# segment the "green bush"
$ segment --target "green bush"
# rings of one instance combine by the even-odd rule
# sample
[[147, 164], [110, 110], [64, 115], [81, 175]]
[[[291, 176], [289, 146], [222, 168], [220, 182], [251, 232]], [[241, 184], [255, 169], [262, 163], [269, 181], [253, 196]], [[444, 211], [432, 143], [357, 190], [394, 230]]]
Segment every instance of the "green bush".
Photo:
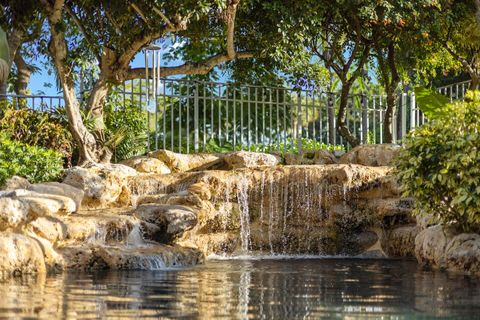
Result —
[[62, 155], [54, 150], [46, 149], [40, 147], [32, 146], [17, 141], [11, 140], [4, 132], [0, 136], [0, 185], [2, 185], [6, 180], [14, 175], [25, 177], [31, 182], [35, 183], [40, 182], [49, 181], [57, 179], [63, 170], [63, 162]]
[[439, 118], [413, 131], [405, 140], [405, 148], [401, 152], [396, 164], [397, 173], [405, 196], [412, 196], [415, 200], [414, 213], [419, 214], [428, 214], [446, 224], [455, 225], [466, 231], [480, 231], [480, 99], [475, 99], [471, 93], [469, 102], [458, 103], [449, 107], [444, 117]]
[[71, 134], [68, 128], [68, 124], [65, 116], [59, 111], [52, 113], [31, 110], [24, 108], [16, 109], [11, 105], [3, 106], [3, 116], [0, 120], [0, 130], [7, 135], [12, 140], [18, 141], [29, 145], [42, 147], [48, 149], [52, 149], [62, 154], [65, 159], [67, 164], [71, 165], [73, 151], [74, 147]]

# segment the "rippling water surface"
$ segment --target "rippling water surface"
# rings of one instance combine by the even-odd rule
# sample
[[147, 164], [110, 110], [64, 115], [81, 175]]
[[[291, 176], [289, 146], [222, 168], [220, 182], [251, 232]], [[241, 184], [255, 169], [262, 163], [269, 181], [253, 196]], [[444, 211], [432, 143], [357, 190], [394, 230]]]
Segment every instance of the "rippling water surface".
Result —
[[428, 272], [420, 270], [415, 262], [403, 261], [332, 259], [289, 259], [285, 260], [241, 260], [209, 261], [204, 265], [187, 269], [159, 271], [102, 272], [88, 273], [67, 273], [41, 278], [24, 277], [6, 280], [0, 283], [0, 318], [66, 318], [79, 319], [107, 317], [116, 318], [193, 318], [212, 319], [217, 318], [306, 319], [359, 319], [463, 319], [480, 319], [480, 281], [467, 277], [439, 272]]

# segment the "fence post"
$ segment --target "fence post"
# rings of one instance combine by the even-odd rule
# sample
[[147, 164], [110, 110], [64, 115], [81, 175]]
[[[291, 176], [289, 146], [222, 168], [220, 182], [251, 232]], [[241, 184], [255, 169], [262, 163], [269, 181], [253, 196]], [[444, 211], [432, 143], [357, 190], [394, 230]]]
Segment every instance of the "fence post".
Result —
[[410, 130], [414, 129], [416, 126], [416, 105], [415, 94], [413, 91], [410, 95]]
[[199, 147], [199, 98], [198, 90], [199, 92], [198, 82], [195, 83], [194, 104], [194, 151], [198, 153]]
[[328, 126], [329, 140], [329, 144], [334, 145], [336, 144], [335, 133], [335, 112], [334, 108], [335, 104], [335, 96], [333, 93], [329, 93], [328, 96], [327, 115], [328, 113]]
[[301, 155], [303, 152], [302, 139], [302, 121], [301, 102], [301, 91], [298, 92], [297, 111], [297, 146], [299, 155]]
[[402, 120], [401, 124], [401, 140], [406, 135], [407, 129], [407, 95], [406, 93], [402, 93], [402, 97], [401, 116]]
[[366, 95], [362, 95], [362, 143], [367, 144], [368, 144], [369, 122], [368, 115], [368, 98]]

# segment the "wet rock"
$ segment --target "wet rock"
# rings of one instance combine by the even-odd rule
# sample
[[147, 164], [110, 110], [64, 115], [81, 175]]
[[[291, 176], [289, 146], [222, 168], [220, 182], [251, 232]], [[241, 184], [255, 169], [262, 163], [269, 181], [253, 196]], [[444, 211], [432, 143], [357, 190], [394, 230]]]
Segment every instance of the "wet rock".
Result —
[[154, 152], [149, 153], [148, 156], [159, 160], [166, 164], [172, 172], [182, 172], [198, 170], [206, 170], [213, 166], [218, 165], [222, 160], [220, 156], [213, 154], [182, 154], [176, 153], [166, 150], [159, 150]]
[[405, 226], [401, 226], [387, 232], [386, 238], [382, 240], [382, 247], [389, 257], [415, 257], [415, 239], [420, 231], [419, 227], [415, 225], [407, 225]]
[[200, 199], [205, 200], [210, 200], [211, 198], [211, 193], [209, 187], [206, 183], [202, 182], [198, 182], [189, 186], [187, 190], [189, 192], [197, 195]]
[[366, 145], [361, 145], [354, 148], [341, 157], [340, 163], [347, 164], [358, 164], [368, 166], [388, 166], [392, 165], [393, 161], [399, 153], [401, 147], [399, 145], [391, 144], [364, 144]]
[[454, 237], [448, 244], [445, 250], [445, 256], [447, 267], [450, 270], [465, 272], [472, 274], [480, 275], [480, 234], [460, 234]]
[[32, 231], [39, 236], [47, 240], [52, 243], [65, 239], [67, 235], [67, 231], [66, 226], [62, 221], [56, 218], [52, 217], [40, 217], [29, 223], [28, 229]]
[[188, 230], [192, 229], [197, 224], [197, 213], [191, 208], [186, 206], [172, 205], [145, 204], [139, 206], [134, 212], [134, 216], [143, 221], [154, 224], [160, 228], [159, 231], [153, 239], [159, 242], [168, 242]]
[[74, 201], [76, 206], [76, 210], [80, 209], [84, 195], [84, 191], [78, 188], [72, 186], [68, 184], [56, 182], [48, 182], [46, 183], [34, 184], [29, 186], [27, 190], [33, 191], [37, 193], [46, 194], [56, 195], [70, 198]]
[[433, 268], [444, 269], [447, 267], [446, 262], [445, 252], [447, 245], [455, 235], [453, 230], [444, 228], [440, 225], [436, 225], [428, 228], [420, 232], [415, 239], [415, 255], [419, 263], [432, 266]]
[[21, 201], [10, 197], [0, 197], [0, 231], [2, 231], [11, 228], [15, 228], [23, 224], [27, 221], [30, 209], [28, 205]]
[[39, 273], [46, 273], [46, 268], [43, 251], [37, 241], [24, 235], [7, 232], [0, 232], [0, 274], [7, 275], [15, 275]]
[[151, 157], [143, 156], [134, 157], [123, 161], [119, 163], [130, 167], [141, 173], [167, 174], [171, 173], [170, 168], [162, 161], [158, 159]]
[[7, 179], [7, 180], [4, 184], [1, 189], [6, 190], [22, 189], [26, 189], [29, 188], [30, 184], [28, 180], [22, 177], [18, 176], [12, 176], [11, 178]]
[[95, 165], [89, 168], [75, 167], [67, 170], [65, 178], [63, 182], [67, 184], [80, 189], [84, 191], [84, 197], [82, 202], [82, 206], [92, 209], [99, 208], [106, 208], [131, 204], [131, 195], [127, 187], [127, 182], [128, 178], [137, 175], [137, 171], [130, 167], [118, 164], [111, 164], [109, 165]]
[[277, 156], [270, 154], [253, 152], [241, 151], [233, 152], [225, 155], [224, 160], [228, 169], [251, 168], [263, 166], [274, 166], [280, 163], [282, 161]]

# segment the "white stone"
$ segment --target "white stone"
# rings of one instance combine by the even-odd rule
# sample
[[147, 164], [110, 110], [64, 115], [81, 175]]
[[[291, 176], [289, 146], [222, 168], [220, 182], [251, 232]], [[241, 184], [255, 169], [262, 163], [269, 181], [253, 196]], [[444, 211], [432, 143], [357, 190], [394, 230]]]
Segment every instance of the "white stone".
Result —
[[34, 184], [27, 189], [35, 192], [45, 194], [49, 194], [67, 197], [72, 199], [75, 203], [76, 207], [76, 210], [80, 209], [81, 205], [84, 195], [84, 191], [80, 189], [64, 183], [54, 182], [46, 182], [48, 183]]
[[166, 174], [172, 173], [171, 172], [170, 168], [162, 161], [158, 159], [151, 157], [141, 156], [137, 156], [139, 157], [134, 157], [130, 159], [125, 160], [119, 163], [128, 166], [142, 173]]
[[9, 275], [14, 275], [40, 273], [45, 273], [46, 271], [44, 256], [42, 249], [36, 240], [26, 236], [19, 234], [7, 232], [0, 232], [0, 274]]
[[233, 152], [225, 155], [224, 160], [226, 164], [229, 169], [252, 168], [263, 166], [273, 166], [278, 165], [281, 161], [277, 156], [269, 154], [243, 151]]
[[340, 158], [340, 163], [345, 164], [358, 164], [366, 166], [391, 166], [394, 160], [397, 156], [401, 148], [399, 145], [391, 144], [364, 144], [366, 145], [361, 145], [354, 148], [345, 154]]
[[20, 225], [26, 222], [28, 217], [29, 209], [28, 205], [16, 199], [8, 197], [0, 197], [0, 230], [4, 230], [10, 228], [15, 228]]

